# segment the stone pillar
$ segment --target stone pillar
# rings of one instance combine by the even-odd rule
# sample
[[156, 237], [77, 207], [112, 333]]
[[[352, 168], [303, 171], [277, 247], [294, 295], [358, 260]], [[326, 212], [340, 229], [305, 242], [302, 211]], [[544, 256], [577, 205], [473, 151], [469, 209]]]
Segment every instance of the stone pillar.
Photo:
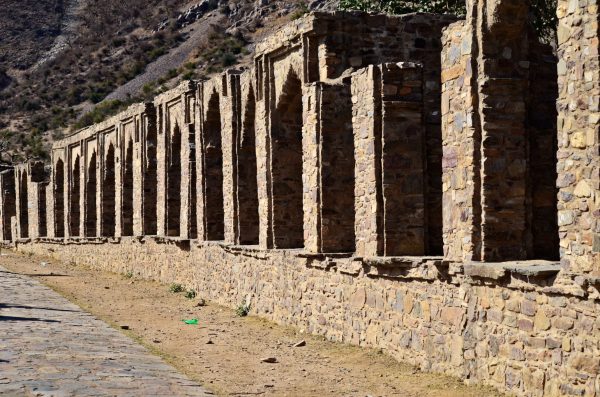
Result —
[[356, 218], [355, 227], [357, 256], [368, 256], [424, 255], [426, 250], [425, 171], [424, 152], [425, 136], [423, 118], [422, 71], [418, 65], [401, 63], [370, 66], [352, 75], [352, 110], [356, 183], [355, 190], [355, 204]]
[[557, 14], [559, 18], [558, 37], [558, 53], [559, 57], [558, 72], [559, 91], [558, 110], [558, 169], [559, 207], [558, 218], [562, 261], [572, 272], [582, 272], [600, 275], [600, 115], [599, 103], [600, 99], [599, 44], [598, 30], [599, 15], [597, 2], [586, 1], [558, 0]]
[[[539, 247], [547, 247], [544, 234], [552, 234], [552, 222], [548, 227], [536, 228], [531, 224], [535, 217], [552, 207], [552, 185], [535, 176], [540, 170], [530, 165], [532, 160], [542, 161], [552, 167], [552, 158], [537, 152], [540, 145], [552, 152], [553, 124], [539, 128], [531, 114], [542, 109], [532, 97], [536, 95], [535, 74], [529, 66], [543, 50], [527, 24], [528, 3], [509, 0], [471, 0], [467, 2], [467, 22], [452, 25], [445, 31], [442, 55], [442, 127], [443, 131], [444, 249], [446, 258], [459, 261], [500, 261], [529, 259], [534, 257], [552, 259], [552, 254], [539, 253]], [[543, 95], [552, 97], [552, 93], [543, 91]], [[536, 63], [536, 71], [542, 67]], [[552, 246], [552, 237], [548, 237]]]
[[54, 182], [53, 171], [51, 171], [49, 183], [45, 187], [46, 191], [45, 195], [46, 199], [46, 226], [47, 230], [46, 237], [53, 238], [55, 237], [54, 212]]
[[71, 174], [70, 167], [71, 169], [70, 161], [70, 157], [69, 153], [65, 151], [64, 173], [63, 182], [63, 192], [64, 196], [63, 203], [63, 217], [64, 237], [67, 238], [70, 236], [69, 214], [70, 212], [69, 206], [70, 200], [70, 172]]
[[167, 188], [167, 154], [168, 146], [167, 136], [169, 132], [166, 130], [165, 117], [165, 106], [163, 103], [155, 102], [155, 106], [157, 110], [157, 236], [166, 236], [166, 214], [167, 196], [166, 192]]
[[189, 239], [196, 236], [196, 229], [192, 230], [192, 204], [193, 200], [191, 195], [192, 191], [191, 185], [192, 167], [195, 167], [195, 149], [194, 145], [195, 137], [194, 123], [195, 91], [191, 86], [190, 89], [181, 93], [179, 116], [181, 132], [181, 192], [180, 215], [180, 237], [183, 239]]
[[115, 237], [121, 237], [123, 234], [123, 221], [122, 217], [123, 199], [123, 178], [125, 155], [125, 144], [123, 127], [119, 121], [115, 127], [116, 131], [115, 144], [115, 219]]
[[29, 180], [28, 192], [29, 228], [29, 234], [30, 238], [38, 238], [47, 235], [46, 220], [46, 198], [45, 196], [47, 183], [46, 178], [45, 167], [43, 162], [32, 162], [27, 165]]
[[268, 61], [268, 57], [262, 56], [256, 60], [255, 66], [257, 78], [256, 93], [256, 115], [255, 119], [257, 168], [258, 198], [259, 206], [259, 245], [261, 249], [273, 248], [272, 229], [272, 212], [271, 189], [270, 160], [270, 137], [268, 133], [270, 126], [270, 108], [269, 110], [270, 93], [268, 79], [266, 78], [270, 73]]
[[29, 238], [30, 227], [29, 229], [31, 215], [30, 214], [29, 202], [30, 188], [30, 181], [27, 164], [20, 164], [15, 169], [15, 182], [16, 204], [16, 231], [15, 238], [20, 239]]
[[141, 169], [141, 178], [142, 182], [141, 197], [143, 215], [142, 220], [142, 235], [156, 235], [157, 231], [157, 127], [157, 116], [156, 109], [152, 103], [145, 103], [145, 111], [141, 120], [141, 160], [142, 164]]
[[303, 107], [306, 111], [305, 124], [303, 132], [303, 173], [304, 245], [306, 250], [314, 253], [333, 252], [354, 252], [354, 246], [354, 198], [354, 154], [350, 87], [349, 82], [333, 85], [322, 83], [314, 83], [309, 86], [303, 100]]
[[143, 149], [140, 140], [143, 129], [143, 108], [140, 108], [133, 117], [134, 138], [133, 139], [134, 144], [133, 155], [133, 229], [133, 236], [143, 236], [143, 212], [142, 208], [143, 198], [143, 167], [142, 163], [143, 159], [142, 153]]
[[231, 244], [236, 244], [238, 240], [238, 220], [239, 214], [237, 194], [237, 149], [236, 145], [240, 131], [241, 116], [240, 103], [240, 79], [239, 72], [234, 70], [230, 70], [223, 75], [223, 86], [221, 98], [221, 121], [223, 165], [223, 187], [224, 219], [224, 234], [225, 242]]

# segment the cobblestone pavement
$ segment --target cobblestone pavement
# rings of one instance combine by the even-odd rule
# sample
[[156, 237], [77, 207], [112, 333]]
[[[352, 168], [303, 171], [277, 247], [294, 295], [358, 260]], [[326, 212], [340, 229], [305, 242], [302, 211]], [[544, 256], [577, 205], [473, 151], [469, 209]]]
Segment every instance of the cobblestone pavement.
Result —
[[81, 309], [50, 289], [29, 277], [11, 273], [0, 266], [0, 396], [207, 396], [212, 394], [171, 367], [126, 336]]

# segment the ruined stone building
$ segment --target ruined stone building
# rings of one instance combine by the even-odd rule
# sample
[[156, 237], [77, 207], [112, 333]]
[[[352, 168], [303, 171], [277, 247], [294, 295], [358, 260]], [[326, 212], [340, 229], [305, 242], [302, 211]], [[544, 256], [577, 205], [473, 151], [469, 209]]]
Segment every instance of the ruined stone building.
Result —
[[257, 45], [252, 68], [231, 70], [209, 80], [185, 82], [148, 103], [138, 104], [111, 118], [54, 142], [51, 165], [32, 162], [1, 170], [0, 234], [20, 250], [154, 279], [185, 284], [211, 300], [230, 306], [251, 301], [253, 313], [277, 322], [297, 326], [333, 340], [381, 348], [393, 356], [426, 370], [444, 372], [524, 396], [600, 396], [600, 95], [598, 9], [595, 0], [558, 0], [558, 50], [542, 44], [527, 24], [527, 2], [511, 0], [469, 0], [466, 20], [430, 14], [387, 16], [356, 13], [310, 14], [287, 25]]

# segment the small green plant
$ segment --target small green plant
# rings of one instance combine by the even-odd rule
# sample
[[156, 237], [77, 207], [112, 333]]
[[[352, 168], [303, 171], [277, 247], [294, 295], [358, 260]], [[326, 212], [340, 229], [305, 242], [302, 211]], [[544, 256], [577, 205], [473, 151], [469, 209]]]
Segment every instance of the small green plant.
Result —
[[196, 294], [195, 290], [191, 289], [187, 291], [186, 290], [185, 297], [188, 299], [193, 299], [195, 298], [197, 294]]
[[133, 277], [133, 272], [129, 271], [125, 274], [125, 278], [130, 279]]
[[248, 315], [250, 311], [251, 307], [251, 306], [249, 303], [243, 302], [237, 307], [236, 312], [237, 316], [242, 317], [244, 317]]
[[173, 283], [172, 283], [169, 288], [169, 291], [172, 293], [179, 293], [184, 291], [184, 289], [182, 285], [181, 284]]

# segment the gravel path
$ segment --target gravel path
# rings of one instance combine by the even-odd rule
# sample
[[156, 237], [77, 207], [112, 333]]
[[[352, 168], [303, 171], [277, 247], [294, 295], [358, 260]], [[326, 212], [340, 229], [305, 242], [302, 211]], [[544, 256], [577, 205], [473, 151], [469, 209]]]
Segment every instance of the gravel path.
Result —
[[206, 396], [213, 395], [127, 337], [68, 301], [53, 291], [29, 277], [10, 272], [0, 266], [0, 378], [0, 395], [9, 396]]

